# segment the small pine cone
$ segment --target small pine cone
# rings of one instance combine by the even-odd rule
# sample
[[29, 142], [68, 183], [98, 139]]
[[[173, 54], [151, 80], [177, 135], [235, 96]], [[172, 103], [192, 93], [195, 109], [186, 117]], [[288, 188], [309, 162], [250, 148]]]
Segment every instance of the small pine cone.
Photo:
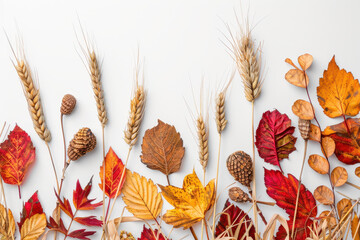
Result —
[[86, 153], [91, 151], [95, 148], [96, 144], [96, 138], [95, 136], [89, 128], [82, 128], [75, 134], [73, 139], [71, 141], [68, 148], [68, 153], [69, 159], [74, 161], [85, 155]]
[[60, 110], [61, 114], [66, 115], [72, 114], [71, 113], [75, 107], [76, 103], [76, 99], [73, 95], [69, 94], [66, 94], [63, 98]]
[[249, 155], [242, 151], [237, 151], [229, 156], [227, 160], [227, 166], [228, 170], [233, 177], [239, 182], [245, 186], [249, 187], [253, 177], [253, 166], [251, 158]]
[[312, 121], [308, 120], [299, 119], [298, 123], [298, 127], [301, 135], [304, 140], [308, 140], [310, 136], [310, 128], [311, 122]]
[[251, 199], [248, 194], [238, 187], [233, 187], [229, 189], [229, 198], [233, 201], [241, 203], [243, 203], [251, 201]]

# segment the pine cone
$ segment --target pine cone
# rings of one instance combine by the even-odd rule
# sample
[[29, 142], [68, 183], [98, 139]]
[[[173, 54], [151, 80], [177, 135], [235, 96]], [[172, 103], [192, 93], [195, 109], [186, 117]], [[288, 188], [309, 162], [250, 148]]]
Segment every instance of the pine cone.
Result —
[[229, 198], [233, 201], [241, 203], [250, 202], [251, 200], [251, 199], [248, 194], [238, 187], [233, 187], [229, 189]]
[[253, 167], [251, 158], [249, 155], [242, 151], [237, 151], [229, 156], [227, 160], [227, 166], [228, 170], [233, 177], [239, 182], [245, 186], [250, 187], [250, 184], [252, 180], [253, 174]]
[[66, 115], [72, 114], [71, 113], [75, 107], [76, 103], [76, 99], [73, 95], [69, 94], [66, 94], [63, 98], [60, 110], [61, 114]]
[[298, 125], [299, 130], [301, 135], [304, 140], [308, 140], [310, 136], [310, 129], [311, 121], [309, 120], [304, 120], [299, 118]]
[[82, 128], [75, 134], [73, 139], [71, 141], [68, 148], [68, 153], [69, 159], [74, 161], [85, 155], [86, 153], [91, 151], [95, 148], [96, 144], [96, 138], [95, 136], [89, 128]]

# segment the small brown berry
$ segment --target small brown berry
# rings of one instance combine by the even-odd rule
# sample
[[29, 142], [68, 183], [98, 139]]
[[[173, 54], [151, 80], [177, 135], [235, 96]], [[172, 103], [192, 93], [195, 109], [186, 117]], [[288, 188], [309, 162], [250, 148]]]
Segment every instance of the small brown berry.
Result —
[[248, 194], [238, 187], [233, 187], [229, 189], [229, 198], [233, 201], [241, 203], [243, 203], [251, 201], [251, 199]]
[[236, 180], [245, 186], [250, 187], [250, 184], [252, 180], [253, 174], [253, 167], [251, 158], [249, 155], [242, 151], [237, 151], [229, 156], [227, 160], [227, 167], [230, 173], [235, 179]]
[[73, 95], [69, 94], [66, 94], [63, 98], [60, 110], [61, 114], [65, 115], [69, 115], [72, 112], [76, 105], [76, 99]]
[[74, 161], [78, 159], [95, 148], [96, 144], [96, 138], [95, 136], [89, 128], [82, 128], [75, 134], [73, 139], [71, 141], [68, 148], [68, 155], [69, 159]]
[[301, 135], [304, 140], [308, 140], [310, 136], [310, 129], [311, 121], [309, 120], [304, 120], [299, 118], [298, 125], [299, 130]]

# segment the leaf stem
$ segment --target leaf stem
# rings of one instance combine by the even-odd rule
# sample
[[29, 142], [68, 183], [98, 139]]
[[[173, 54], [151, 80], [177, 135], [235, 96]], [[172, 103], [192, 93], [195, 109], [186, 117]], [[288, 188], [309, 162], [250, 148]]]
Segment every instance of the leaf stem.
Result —
[[54, 174], [55, 180], [56, 180], [56, 184], [58, 192], [59, 192], [60, 189], [59, 184], [58, 178], [54, 162], [51, 151], [50, 147], [48, 143], [48, 142], [45, 141], [45, 143], [47, 147], [50, 157], [51, 161]]
[[194, 240], [198, 240], [198, 239], [194, 230], [192, 226], [189, 228], [194, 238]]
[[170, 184], [169, 175], [166, 175], [167, 180], [168, 184], [169, 186]]
[[[216, 175], [215, 182], [215, 199], [218, 199], [217, 198], [217, 191], [218, 183], [219, 167], [220, 157], [221, 145], [222, 135], [220, 131], [219, 136], [218, 154], [217, 159]], [[216, 209], [217, 201], [215, 200], [213, 210], [213, 214], [212, 231], [212, 237], [214, 237], [215, 231], [215, 225], [216, 213]]]
[[254, 137], [255, 139], [254, 122], [254, 100], [251, 102], [252, 106], [251, 124], [252, 128], [252, 144], [253, 162], [253, 185], [252, 193], [253, 207], [254, 218], [255, 226], [255, 232], [256, 232], [255, 236], [255, 240], [257, 240], [259, 239], [258, 234], [258, 224], [257, 213], [258, 207], [256, 203], [256, 177], [255, 158], [255, 144]]
[[68, 227], [67, 230], [66, 234], [65, 235], [64, 240], [68, 237], [69, 232], [73, 222], [78, 211], [77, 209], [74, 213], [73, 217], [72, 217]]
[[351, 136], [350, 128], [349, 128], [346, 118], [344, 114], [342, 114], [342, 118], [343, 117], [346, 128], [349, 135]]
[[207, 240], [210, 240], [208, 233], [208, 228], [205, 217], [204, 217], [203, 221], [204, 221], [206, 236], [207, 236]]

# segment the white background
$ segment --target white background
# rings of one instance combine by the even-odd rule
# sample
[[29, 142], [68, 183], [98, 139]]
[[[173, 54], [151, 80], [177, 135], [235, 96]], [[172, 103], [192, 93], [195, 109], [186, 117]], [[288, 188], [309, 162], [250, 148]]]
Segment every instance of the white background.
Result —
[[[59, 109], [62, 95], [72, 93], [79, 100], [76, 109], [71, 116], [65, 118], [65, 127], [67, 142], [79, 128], [86, 126], [91, 128], [101, 144], [101, 131], [89, 78], [80, 58], [76, 51], [78, 47], [75, 32], [79, 33], [78, 16], [87, 33], [94, 42], [103, 61], [103, 85], [109, 120], [106, 130], [106, 148], [112, 147], [123, 160], [126, 156], [127, 146], [123, 140], [123, 132], [128, 116], [131, 92], [133, 84], [133, 72], [138, 46], [141, 56], [145, 58], [145, 78], [147, 94], [146, 112], [140, 133], [141, 138], [145, 130], [157, 125], [157, 118], [174, 125], [181, 134], [186, 151], [180, 171], [170, 176], [171, 182], [180, 187], [183, 177], [195, 168], [202, 180], [201, 169], [198, 161], [197, 144], [194, 138], [194, 123], [184, 101], [189, 104], [192, 113], [196, 110], [192, 95], [192, 88], [198, 103], [201, 81], [204, 77], [205, 90], [214, 94], [234, 65], [223, 42], [228, 34], [225, 23], [229, 24], [232, 30], [237, 30], [234, 10], [241, 16], [241, 5], [245, 13], [249, 8], [249, 15], [257, 43], [263, 42], [265, 83], [260, 97], [256, 102], [255, 123], [256, 127], [264, 111], [276, 109], [290, 117], [296, 126], [297, 119], [290, 110], [295, 99], [306, 98], [304, 90], [291, 85], [283, 77], [290, 67], [283, 61], [287, 56], [295, 60], [299, 55], [308, 52], [314, 56], [314, 63], [309, 71], [311, 96], [322, 127], [341, 121], [330, 119], [323, 114], [316, 98], [316, 90], [319, 78], [334, 54], [339, 65], [353, 73], [356, 78], [360, 75], [360, 14], [360, 2], [325, 0], [279, 1], [253, 0], [249, 6], [248, 2], [209, 0], [191, 0], [176, 1], [162, 0], [104, 1], [82, 0], [75, 1], [23, 0], [0, 0], [0, 23], [14, 44], [19, 33], [23, 38], [28, 59], [38, 75], [46, 120], [53, 137], [51, 145], [59, 175], [62, 167], [63, 149], [60, 131]], [[30, 134], [36, 149], [37, 157], [34, 165], [22, 187], [23, 200], [19, 200], [16, 186], [6, 186], [7, 201], [18, 222], [22, 204], [37, 190], [46, 213], [50, 214], [55, 205], [54, 180], [47, 149], [33, 129], [19, 80], [11, 62], [12, 56], [5, 35], [0, 33], [0, 68], [1, 90], [0, 94], [1, 124], [6, 120], [13, 128], [16, 122]], [[226, 170], [225, 162], [228, 155], [237, 150], [243, 150], [251, 154], [251, 137], [250, 104], [245, 100], [239, 75], [237, 74], [230, 88], [226, 104], [226, 116], [229, 122], [223, 136], [221, 156], [219, 189], [221, 194], [218, 206], [220, 211], [227, 197], [226, 187], [235, 181]], [[94, 175], [92, 196], [100, 200], [102, 195], [98, 185], [101, 160], [101, 148], [99, 144], [95, 150], [86, 157], [71, 165], [67, 173], [63, 194], [70, 199], [77, 179], [84, 185]], [[166, 178], [159, 172], [151, 170], [140, 162], [141, 147], [138, 143], [131, 156], [128, 167], [160, 184], [166, 184]], [[209, 117], [210, 125], [210, 160], [206, 179], [214, 178], [215, 174], [218, 138], [214, 121], [214, 99], [211, 98]], [[284, 171], [298, 176], [303, 153], [303, 140], [299, 138], [296, 145], [298, 150], [290, 155], [290, 159], [282, 161]], [[303, 178], [306, 186], [312, 191], [320, 184], [329, 185], [327, 176], [319, 176], [306, 164]], [[274, 168], [257, 157], [257, 174], [258, 198], [265, 201], [271, 200], [266, 194], [263, 181], [263, 167]], [[121, 228], [132, 232], [139, 238], [142, 223], [122, 224]], [[261, 206], [264, 214], [268, 219], [276, 212], [286, 215], [281, 209]], [[175, 239], [189, 236], [189, 231], [173, 230], [171, 237]], [[342, 186], [338, 191], [351, 193], [354, 198], [359, 197], [359, 191]], [[354, 175], [354, 166], [349, 166], [349, 181], [355, 183], [360, 182]], [[309, 154], [320, 153], [319, 145], [310, 143]], [[119, 200], [114, 216], [118, 216], [124, 204]], [[343, 165], [335, 158], [331, 157], [331, 166]], [[240, 206], [245, 210], [251, 208], [249, 204]], [[163, 224], [165, 232], [169, 233], [170, 229]], [[171, 208], [166, 202], [163, 210]], [[94, 214], [101, 215], [101, 209]], [[99, 239], [98, 234], [91, 239]]]

